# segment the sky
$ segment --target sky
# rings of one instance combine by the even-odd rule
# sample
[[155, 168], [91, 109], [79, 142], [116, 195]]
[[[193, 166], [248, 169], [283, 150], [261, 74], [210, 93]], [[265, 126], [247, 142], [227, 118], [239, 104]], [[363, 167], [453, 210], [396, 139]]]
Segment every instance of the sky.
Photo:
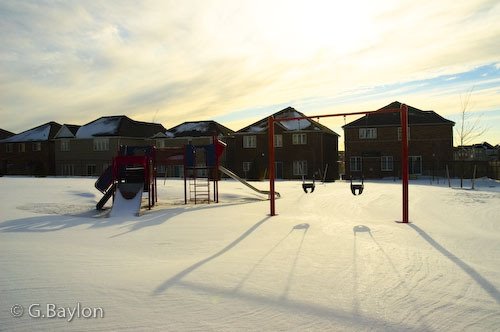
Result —
[[[124, 114], [136, 120], [160, 122], [168, 129], [185, 121], [215, 120], [236, 131], [289, 105], [308, 115], [376, 110], [396, 100], [423, 110], [433, 110], [458, 124], [464, 103], [468, 101], [466, 123], [478, 123], [477, 128], [487, 131], [473, 142], [488, 141], [494, 145], [500, 143], [500, 1], [475, 0], [409, 1], [404, 0], [364, 1], [267, 0], [235, 1], [230, 0], [136, 1], [0, 1], [0, 128], [18, 133], [49, 121], [72, 124], [85, 124], [101, 116]], [[343, 118], [328, 118], [320, 121], [342, 135]]]

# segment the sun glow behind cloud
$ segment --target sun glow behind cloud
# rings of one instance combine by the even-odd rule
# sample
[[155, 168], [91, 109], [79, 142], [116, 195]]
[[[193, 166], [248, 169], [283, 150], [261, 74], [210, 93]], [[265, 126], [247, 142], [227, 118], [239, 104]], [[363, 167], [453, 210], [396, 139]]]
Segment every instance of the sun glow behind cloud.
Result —
[[[496, 41], [500, 39], [500, 4], [494, 1], [420, 1], [385, 1], [381, 4], [373, 1], [216, 1], [66, 2], [62, 3], [21, 1], [0, 4], [0, 34], [3, 44], [0, 50], [0, 111], [3, 129], [20, 131], [49, 120], [81, 124], [103, 115], [124, 114], [145, 121], [157, 120], [170, 127], [186, 120], [217, 119], [236, 130], [258, 118], [290, 105], [308, 114], [377, 108], [396, 100], [426, 109], [433, 109], [443, 114], [454, 114], [460, 96], [474, 86], [479, 111], [499, 110], [498, 73], [494, 77], [477, 75], [472, 82], [459, 75], [485, 65], [498, 66], [500, 59]], [[441, 76], [457, 84], [428, 84]]]

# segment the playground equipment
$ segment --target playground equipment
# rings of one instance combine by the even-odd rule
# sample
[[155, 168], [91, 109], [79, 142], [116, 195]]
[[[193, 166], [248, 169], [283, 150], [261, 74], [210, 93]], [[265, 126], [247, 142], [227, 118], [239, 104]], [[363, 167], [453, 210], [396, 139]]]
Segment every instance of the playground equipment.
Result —
[[111, 216], [116, 215], [118, 211], [130, 209], [130, 212], [137, 214], [140, 209], [143, 191], [148, 193], [148, 209], [155, 205], [157, 201], [156, 164], [155, 163], [155, 148], [152, 146], [139, 147], [121, 146], [118, 155], [112, 159], [112, 165], [105, 170], [98, 179], [95, 184], [96, 188], [101, 191], [104, 195], [96, 205], [96, 210], [101, 210], [109, 199], [113, 196], [113, 204]]
[[305, 179], [303, 175], [302, 180], [303, 180], [302, 187], [305, 193], [308, 193], [308, 190], [311, 189], [310, 193], [314, 192], [315, 188], [315, 178], [313, 175], [313, 181], [311, 182], [305, 182]]
[[401, 143], [401, 161], [402, 183], [402, 223], [409, 223], [408, 189], [409, 177], [408, 144], [408, 106], [402, 103], [400, 109], [390, 109], [362, 112], [357, 112], [334, 114], [320, 115], [308, 117], [306, 116], [301, 117], [279, 118], [275, 119], [272, 115], [268, 119], [268, 148], [269, 154], [268, 162], [270, 194], [270, 216], [276, 216], [275, 199], [275, 158], [274, 135], [274, 126], [275, 122], [287, 121], [305, 119], [317, 119], [325, 117], [332, 117], [352, 115], [362, 115], [400, 112], [400, 115], [402, 132]]
[[353, 195], [361, 195], [363, 191], [364, 187], [364, 179], [365, 178], [361, 177], [361, 183], [353, 183], [353, 179], [351, 176], [350, 181], [350, 188]]
[[[271, 191], [261, 190], [255, 187], [248, 182], [237, 175], [231, 171], [220, 165], [219, 166], [219, 170], [223, 173], [232, 178], [240, 182], [249, 188], [253, 190], [258, 193], [269, 196]], [[276, 198], [281, 198], [280, 193], [275, 191], [275, 194], [274, 192]]]
[[[218, 203], [218, 185], [219, 177], [218, 168], [221, 156], [226, 146], [226, 144], [215, 137], [212, 138], [213, 144], [201, 145], [195, 145], [189, 144], [184, 147], [184, 195], [185, 205], [188, 201], [188, 191], [189, 193], [189, 200], [196, 204], [199, 202], [210, 203], [211, 199], [211, 195], [213, 192], [213, 201]], [[212, 183], [213, 187], [212, 193], [210, 189]]]
[[[157, 165], [170, 166], [175, 165], [183, 167], [184, 189], [184, 203], [192, 202], [196, 204], [203, 203], [218, 202], [218, 191], [219, 171], [244, 184], [256, 192], [270, 196], [270, 192], [256, 188], [229, 170], [220, 165], [220, 158], [226, 147], [225, 143], [213, 137], [212, 144], [200, 145], [187, 144], [183, 147], [157, 148], [153, 146], [121, 146], [118, 155], [112, 159], [112, 165], [105, 170], [95, 183], [95, 187], [104, 194], [96, 206], [96, 210], [101, 210], [109, 199], [113, 197], [113, 204], [109, 215], [114, 216], [120, 214], [138, 214], [141, 207], [143, 192], [148, 192], [148, 209], [154, 206], [157, 201]], [[273, 192], [273, 198], [280, 198], [279, 192]]]

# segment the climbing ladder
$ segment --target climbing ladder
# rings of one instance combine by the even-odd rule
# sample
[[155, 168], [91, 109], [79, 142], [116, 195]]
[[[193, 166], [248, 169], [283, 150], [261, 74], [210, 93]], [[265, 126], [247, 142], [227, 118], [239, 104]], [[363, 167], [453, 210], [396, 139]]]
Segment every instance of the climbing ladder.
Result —
[[206, 167], [198, 167], [194, 168], [188, 168], [189, 186], [189, 200], [195, 204], [202, 203], [210, 203], [210, 179], [208, 175], [208, 171]]

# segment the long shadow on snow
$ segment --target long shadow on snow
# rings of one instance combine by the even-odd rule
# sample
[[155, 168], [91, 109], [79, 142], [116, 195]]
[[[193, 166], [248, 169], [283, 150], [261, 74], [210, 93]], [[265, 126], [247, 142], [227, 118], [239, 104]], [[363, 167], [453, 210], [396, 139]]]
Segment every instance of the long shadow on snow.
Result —
[[476, 281], [478, 285], [482, 287], [499, 305], [500, 303], [500, 294], [494, 285], [485, 278], [478, 273], [475, 269], [463, 261], [445, 248], [436, 241], [423, 230], [414, 224], [409, 224], [409, 226], [415, 230], [419, 235], [437, 250], [442, 254], [449, 259]]
[[402, 330], [411, 331], [421, 329], [399, 323], [394, 327], [391, 326], [392, 322], [387, 321], [374, 317], [365, 316], [359, 313], [357, 315], [337, 309], [333, 309], [312, 303], [308, 303], [290, 299], [287, 298], [288, 286], [283, 295], [278, 298], [272, 298], [262, 295], [241, 291], [241, 287], [254, 271], [256, 267], [272, 252], [295, 230], [304, 230], [303, 235], [292, 266], [288, 280], [289, 283], [295, 268], [300, 250], [310, 224], [301, 224], [297, 225], [266, 253], [234, 289], [228, 289], [181, 280], [186, 276], [197, 269], [229, 251], [250, 235], [271, 217], [267, 217], [252, 226], [240, 236], [218, 252], [192, 265], [178, 273], [161, 284], [153, 291], [152, 295], [159, 295], [173, 286], [180, 286], [198, 292], [203, 292], [213, 294], [217, 296], [242, 300], [261, 306], [270, 306], [291, 311], [300, 314], [312, 315], [329, 320], [335, 320], [364, 327], [368, 325], [372, 328], [379, 328], [385, 331], [398, 331]]
[[[357, 259], [358, 255], [357, 240], [358, 233], [367, 233], [383, 255], [394, 273], [399, 279], [399, 283], [395, 285], [391, 288], [392, 291], [396, 289], [400, 286], [404, 288], [406, 293], [405, 296], [411, 299], [410, 303], [414, 303], [415, 299], [411, 294], [411, 290], [406, 283], [405, 280], [396, 267], [396, 266], [390, 257], [373, 235], [371, 229], [364, 225], [358, 225], [353, 227], [354, 240], [353, 251], [353, 294], [354, 292], [353, 301], [353, 314], [356, 316], [360, 316], [360, 302], [358, 298], [359, 291], [358, 288], [359, 279], [358, 272], [358, 264]], [[430, 331], [432, 330], [426, 321], [425, 316], [417, 306], [413, 304], [413, 311], [419, 315], [419, 319], [420, 325], [419, 330], [426, 331]]]
[[268, 216], [255, 224], [246, 231], [236, 239], [229, 244], [225, 247], [216, 253], [192, 265], [178, 273], [164, 282], [160, 285], [153, 291], [153, 295], [159, 295], [172, 286], [178, 283], [183, 278], [190, 273], [207, 263], [222, 255], [234, 247], [252, 233], [260, 226], [271, 217]]
[[9, 220], [0, 223], [0, 232], [50, 232], [57, 231], [68, 228], [86, 225], [90, 228], [95, 228], [115, 226], [125, 224], [121, 227], [130, 227], [127, 230], [111, 237], [116, 237], [148, 227], [156, 226], [164, 223], [176, 216], [186, 212], [208, 209], [222, 208], [228, 206], [245, 204], [249, 204], [256, 201], [247, 201], [221, 205], [187, 206], [159, 211], [154, 211], [153, 213], [137, 217], [133, 216], [130, 218], [102, 218], [103, 213], [92, 210], [81, 213], [62, 215], [58, 214], [50, 215], [44, 215], [33, 217]]

